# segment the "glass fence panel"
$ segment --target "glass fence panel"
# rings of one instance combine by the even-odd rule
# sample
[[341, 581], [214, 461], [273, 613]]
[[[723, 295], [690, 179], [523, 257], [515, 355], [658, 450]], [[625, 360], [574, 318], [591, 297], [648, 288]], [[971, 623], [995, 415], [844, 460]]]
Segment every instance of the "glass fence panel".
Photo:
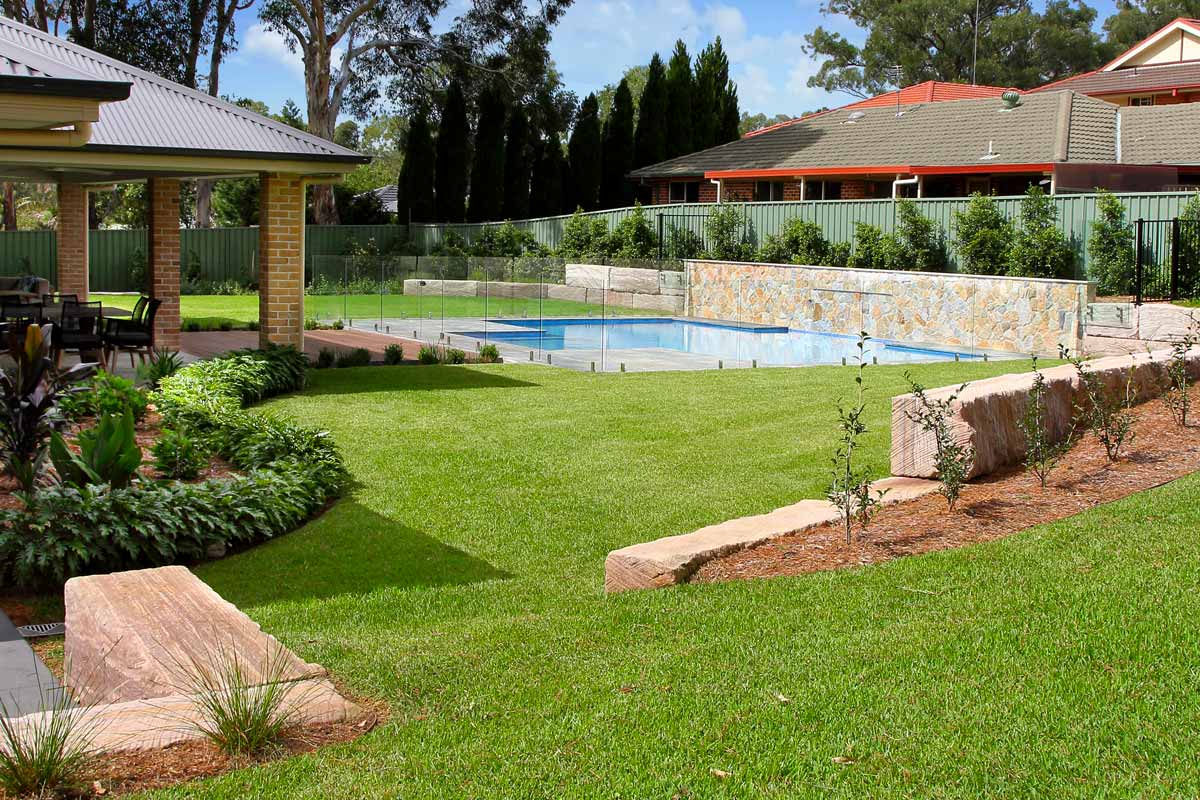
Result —
[[346, 271], [345, 256], [312, 256], [310, 272], [305, 291], [305, 317], [318, 323], [328, 324], [336, 320], [344, 319], [346, 314], [345, 299]]

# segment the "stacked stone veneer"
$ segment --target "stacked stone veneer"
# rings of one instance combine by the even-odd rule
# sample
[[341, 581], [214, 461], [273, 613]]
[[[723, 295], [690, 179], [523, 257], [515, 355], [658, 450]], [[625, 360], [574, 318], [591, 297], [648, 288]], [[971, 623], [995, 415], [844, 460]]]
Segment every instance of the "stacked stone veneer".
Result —
[[704, 261], [687, 262], [687, 314], [694, 317], [786, 326], [798, 329], [851, 335], [864, 330], [875, 338], [1025, 353], [1056, 354], [1060, 343], [1077, 351], [1082, 348], [1086, 309], [1095, 288], [1087, 282], [931, 273]]

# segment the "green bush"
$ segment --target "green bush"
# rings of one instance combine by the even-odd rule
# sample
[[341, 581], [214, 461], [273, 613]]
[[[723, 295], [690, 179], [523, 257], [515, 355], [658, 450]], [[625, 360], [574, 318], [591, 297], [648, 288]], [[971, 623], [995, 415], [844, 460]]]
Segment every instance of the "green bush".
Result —
[[1134, 232], [1126, 220], [1124, 205], [1110, 192], [1101, 190], [1097, 202], [1097, 219], [1093, 222], [1088, 244], [1091, 279], [1097, 283], [1097, 293], [1102, 296], [1132, 294], [1135, 275]]
[[1039, 278], [1072, 278], [1074, 273], [1074, 254], [1067, 239], [1057, 226], [1057, 213], [1053, 199], [1046, 195], [1040, 187], [1034, 186], [1027, 191], [1022, 203], [1020, 214], [1021, 221], [1008, 254], [1008, 274], [1012, 276]]
[[1007, 254], [1014, 235], [1012, 224], [1003, 214], [992, 197], [977, 192], [972, 194], [966, 210], [954, 212], [954, 222], [957, 233], [955, 245], [960, 257], [960, 268], [964, 273], [984, 275], [1004, 275], [1008, 267]]
[[948, 264], [944, 236], [939, 226], [921, 213], [916, 203], [911, 200], [903, 199], [896, 203], [897, 225], [896, 237], [902, 250], [900, 269], [906, 269], [931, 272], [946, 271]]
[[705, 223], [708, 245], [707, 256], [715, 260], [730, 261], [747, 261], [753, 259], [754, 249], [750, 241], [750, 230], [747, 212], [739, 205], [734, 204], [718, 203], [710, 213]]
[[356, 348], [348, 352], [340, 354], [337, 358], [335, 364], [336, 368], [344, 368], [369, 366], [371, 362], [371, 357], [369, 351], [365, 348]]
[[77, 454], [70, 450], [60, 432], [55, 432], [52, 437], [50, 451], [52, 461], [62, 483], [79, 487], [91, 485], [106, 485], [115, 488], [126, 488], [137, 476], [137, 471], [142, 462], [142, 452], [136, 440], [135, 422], [132, 414], [127, 408], [123, 414], [102, 414], [95, 426], [80, 431], [76, 439], [81, 451]]
[[832, 249], [829, 243], [825, 238], [821, 226], [817, 223], [794, 218], [788, 221], [780, 233], [768, 237], [756, 255], [756, 260], [771, 263], [813, 265], [830, 265]]
[[495, 363], [500, 361], [500, 354], [496, 345], [492, 344], [484, 344], [479, 351], [479, 363]]
[[177, 352], [164, 349], [156, 349], [151, 355], [149, 361], [138, 368], [137, 372], [138, 378], [152, 389], [157, 387], [163, 378], [172, 376], [183, 367], [182, 357]]
[[318, 369], [325, 369], [332, 368], [336, 361], [336, 352], [331, 348], [325, 347], [320, 349], [314, 367]]
[[189, 480], [195, 479], [208, 463], [208, 453], [194, 440], [181, 430], [167, 428], [162, 430], [160, 437], [150, 449], [155, 460], [155, 467], [160, 474], [172, 479]]
[[908, 269], [903, 265], [904, 255], [904, 248], [894, 235], [886, 234], [876, 226], [864, 223], [856, 223], [853, 249], [846, 263], [850, 268], [891, 270]]
[[466, 354], [463, 350], [455, 348], [450, 348], [445, 351], [444, 363], [457, 365], [466, 363]]
[[418, 353], [418, 363], [424, 365], [431, 365], [441, 363], [441, 356], [437, 349], [430, 345], [422, 345]]
[[148, 394], [131, 381], [113, 373], [101, 371], [96, 373], [81, 391], [75, 392], [65, 398], [61, 404], [63, 412], [68, 419], [78, 420], [83, 417], [109, 415], [121, 415], [127, 411], [131, 412], [136, 422], [143, 419], [148, 409], [149, 399]]
[[650, 259], [658, 256], [658, 237], [641, 203], [635, 203], [632, 212], [618, 223], [610, 236], [609, 249], [613, 256], [624, 259]]
[[548, 254], [547, 248], [540, 244], [532, 232], [525, 229], [518, 228], [509, 221], [505, 221], [502, 225], [485, 227], [481, 234], [477, 237], [468, 250], [470, 255], [480, 257], [519, 257], [525, 255], [543, 256]]
[[304, 387], [307, 359], [294, 348], [275, 347], [265, 351], [245, 351], [190, 365], [164, 381], [153, 398], [169, 428], [185, 428], [201, 443], [246, 473], [194, 483], [138, 483], [123, 489], [94, 485], [79, 487], [64, 485], [38, 490], [30, 508], [0, 510], [0, 585], [33, 587], [58, 584], [75, 575], [161, 565], [203, 558], [211, 545], [248, 545], [292, 530], [344, 490], [347, 476], [340, 454], [327, 433], [242, 408], [247, 403]]
[[563, 236], [556, 254], [561, 257], [582, 259], [609, 256], [611, 252], [608, 227], [603, 217], [598, 216], [592, 217], [586, 216], [581, 208], [577, 208], [568, 221], [564, 224]]
[[397, 365], [403, 362], [403, 347], [399, 344], [388, 344], [384, 350], [384, 363], [388, 365]]

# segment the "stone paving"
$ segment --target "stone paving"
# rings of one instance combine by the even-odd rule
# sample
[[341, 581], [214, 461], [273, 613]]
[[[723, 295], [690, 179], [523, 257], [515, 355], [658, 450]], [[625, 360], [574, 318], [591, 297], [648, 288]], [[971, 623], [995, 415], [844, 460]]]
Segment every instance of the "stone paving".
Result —
[[37, 712], [53, 705], [60, 690], [60, 684], [39, 659], [5, 614], [0, 611], [0, 703], [5, 716], [16, 717]]

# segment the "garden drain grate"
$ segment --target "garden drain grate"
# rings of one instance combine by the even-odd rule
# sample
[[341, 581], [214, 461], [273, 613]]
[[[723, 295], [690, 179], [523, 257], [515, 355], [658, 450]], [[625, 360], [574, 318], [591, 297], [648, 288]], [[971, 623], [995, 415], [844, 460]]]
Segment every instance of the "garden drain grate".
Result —
[[65, 635], [65, 623], [60, 622], [56, 623], [45, 623], [20, 626], [17, 629], [23, 638], [35, 638], [60, 635]]

